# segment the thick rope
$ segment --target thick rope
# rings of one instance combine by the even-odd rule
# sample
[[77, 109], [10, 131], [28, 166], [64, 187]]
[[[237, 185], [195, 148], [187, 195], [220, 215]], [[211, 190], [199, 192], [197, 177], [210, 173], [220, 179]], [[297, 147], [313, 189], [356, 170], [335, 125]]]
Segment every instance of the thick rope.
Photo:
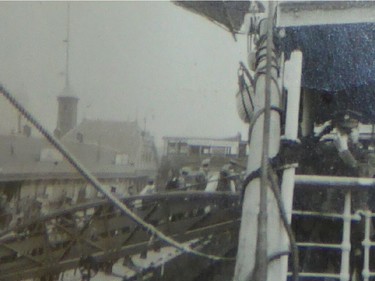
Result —
[[[268, 177], [270, 184], [271, 189], [274, 195], [282, 222], [289, 239], [290, 245], [290, 252], [292, 260], [292, 269], [293, 281], [299, 281], [299, 260], [298, 249], [295, 237], [291, 226], [288, 221], [287, 215], [282, 198], [278, 183], [277, 175], [276, 174], [272, 167], [272, 161], [269, 162], [268, 169]], [[244, 192], [249, 183], [256, 178], [260, 178], [260, 169], [257, 170], [247, 175], [243, 183], [243, 192]], [[273, 256], [269, 257], [268, 263], [276, 259], [285, 254], [289, 254], [289, 252], [282, 252], [282, 254], [277, 254]], [[251, 275], [252, 277], [254, 271], [249, 274], [249, 277], [245, 280], [251, 280]]]
[[66, 159], [82, 176], [89, 183], [97, 190], [101, 193], [112, 203], [121, 210], [124, 214], [143, 227], [151, 234], [155, 235], [163, 241], [180, 250], [187, 253], [217, 261], [217, 260], [226, 261], [233, 261], [235, 258], [224, 257], [202, 253], [182, 244], [166, 235], [152, 225], [146, 222], [133, 212], [109, 191], [107, 191], [95, 177], [67, 150], [59, 140], [50, 133], [33, 117], [31, 113], [26, 110], [1, 84], [0, 86], [0, 92], [30, 123], [34, 125], [37, 130], [47, 139], [49, 143], [55, 147]]

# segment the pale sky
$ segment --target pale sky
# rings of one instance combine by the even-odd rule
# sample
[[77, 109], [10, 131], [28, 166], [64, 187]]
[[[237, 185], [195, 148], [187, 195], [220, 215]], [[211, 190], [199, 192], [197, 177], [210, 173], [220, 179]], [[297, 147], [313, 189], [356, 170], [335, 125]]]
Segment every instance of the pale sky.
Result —
[[[70, 2], [71, 15], [70, 30], [70, 75], [71, 85], [79, 98], [78, 111], [79, 122], [83, 118], [113, 120], [134, 120], [138, 114], [139, 123], [143, 125], [143, 119], [147, 119], [146, 127], [156, 138], [159, 143], [162, 136], [187, 136], [220, 137], [232, 136], [240, 131], [246, 139], [246, 127], [238, 117], [235, 106], [235, 94], [237, 90], [237, 69], [240, 60], [246, 61], [246, 38], [239, 38], [236, 43], [230, 34], [216, 25], [169, 2]], [[66, 2], [0, 2], [0, 82], [11, 92], [21, 98], [27, 107], [52, 132], [56, 126], [57, 114], [57, 97], [64, 87], [65, 47], [67, 8]], [[0, 129], [15, 123], [10, 121], [9, 106], [1, 99], [1, 116]]]

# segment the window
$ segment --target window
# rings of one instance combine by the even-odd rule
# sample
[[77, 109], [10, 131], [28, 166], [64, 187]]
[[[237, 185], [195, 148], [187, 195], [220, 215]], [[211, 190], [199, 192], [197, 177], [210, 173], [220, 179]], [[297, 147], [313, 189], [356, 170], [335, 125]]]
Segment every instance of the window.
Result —
[[129, 164], [129, 158], [127, 154], [117, 154], [115, 157], [115, 164], [118, 165], [125, 165]]
[[180, 153], [183, 154], [188, 154], [189, 150], [189, 148], [187, 144], [185, 143], [181, 143], [180, 146]]
[[168, 147], [167, 152], [169, 154], [177, 153], [176, 144], [176, 143], [171, 142], [173, 143], [168, 143]]
[[225, 147], [212, 147], [211, 149], [211, 153], [215, 155], [225, 155], [227, 150], [227, 148]]
[[56, 150], [52, 148], [44, 148], [41, 150], [40, 157], [40, 161], [45, 162], [62, 162], [63, 160], [63, 156]]

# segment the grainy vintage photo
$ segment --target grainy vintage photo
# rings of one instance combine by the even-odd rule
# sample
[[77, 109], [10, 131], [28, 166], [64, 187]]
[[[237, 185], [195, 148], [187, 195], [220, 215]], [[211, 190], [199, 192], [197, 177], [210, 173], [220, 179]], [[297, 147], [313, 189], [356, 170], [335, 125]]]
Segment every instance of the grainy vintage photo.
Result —
[[0, 4], [0, 281], [138, 281], [142, 280], [221, 281], [334, 281], [375, 281], [375, 1], [61, 1], [44, 2], [15, 1]]

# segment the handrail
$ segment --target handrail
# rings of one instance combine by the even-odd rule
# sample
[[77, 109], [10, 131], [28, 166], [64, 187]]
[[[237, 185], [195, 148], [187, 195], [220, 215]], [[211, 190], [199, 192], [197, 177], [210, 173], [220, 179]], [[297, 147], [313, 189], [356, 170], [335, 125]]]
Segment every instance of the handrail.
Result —
[[375, 178], [351, 177], [330, 176], [312, 175], [295, 175], [295, 186], [313, 187], [326, 188], [349, 189], [368, 188], [375, 187]]

